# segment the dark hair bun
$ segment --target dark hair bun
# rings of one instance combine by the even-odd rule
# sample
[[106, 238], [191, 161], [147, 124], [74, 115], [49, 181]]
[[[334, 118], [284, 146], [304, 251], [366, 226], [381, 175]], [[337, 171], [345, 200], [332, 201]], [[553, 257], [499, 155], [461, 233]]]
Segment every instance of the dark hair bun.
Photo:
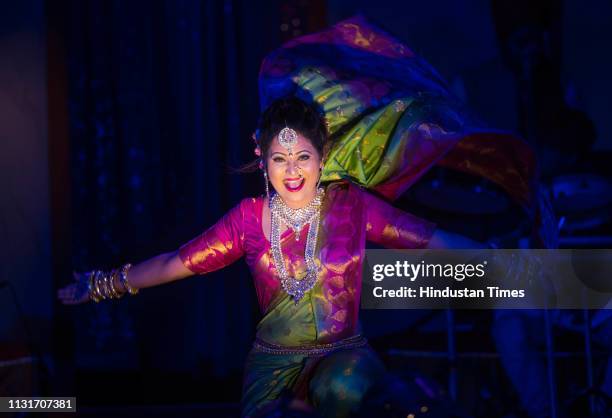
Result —
[[292, 128], [311, 141], [312, 145], [316, 148], [320, 155], [324, 156], [327, 139], [327, 131], [324, 119], [320, 110], [316, 104], [312, 103], [308, 103], [294, 96], [288, 96], [274, 101], [266, 109], [260, 119], [258, 142], [264, 157], [267, 154], [272, 140], [283, 128], [288, 127]]

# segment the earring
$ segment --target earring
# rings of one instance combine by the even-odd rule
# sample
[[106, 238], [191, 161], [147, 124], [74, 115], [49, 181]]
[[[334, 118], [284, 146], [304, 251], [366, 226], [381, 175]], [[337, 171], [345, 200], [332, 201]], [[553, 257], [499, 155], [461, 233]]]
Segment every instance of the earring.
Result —
[[320, 167], [319, 179], [318, 180], [316, 188], [318, 190], [320, 186], [322, 175], [322, 167]]
[[265, 185], [266, 195], [268, 199], [269, 204], [270, 202], [269, 185], [268, 174], [267, 176], [267, 172], [264, 168], [263, 173], [265, 181]]

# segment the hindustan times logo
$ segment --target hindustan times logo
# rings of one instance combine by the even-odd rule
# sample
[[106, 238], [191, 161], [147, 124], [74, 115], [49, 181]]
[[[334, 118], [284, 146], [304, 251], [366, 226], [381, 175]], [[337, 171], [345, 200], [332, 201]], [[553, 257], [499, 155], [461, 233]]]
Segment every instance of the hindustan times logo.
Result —
[[373, 273], [372, 276], [374, 281], [381, 281], [387, 278], [400, 277], [405, 278], [413, 282], [419, 277], [426, 278], [452, 278], [457, 281], [462, 281], [467, 278], [471, 278], [475, 277], [480, 278], [484, 277], [487, 260], [479, 264], [435, 264], [422, 262], [418, 263], [411, 263], [407, 261], [396, 261], [395, 264], [375, 264], [372, 269]]

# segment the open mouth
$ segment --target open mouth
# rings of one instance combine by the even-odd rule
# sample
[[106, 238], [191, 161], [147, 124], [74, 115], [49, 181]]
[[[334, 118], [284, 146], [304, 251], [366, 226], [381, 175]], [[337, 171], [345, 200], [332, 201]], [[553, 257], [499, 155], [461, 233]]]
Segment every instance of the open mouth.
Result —
[[303, 178], [299, 178], [295, 179], [287, 179], [284, 181], [284, 185], [286, 189], [290, 192], [296, 192], [302, 189], [303, 185], [304, 187], [305, 179]]

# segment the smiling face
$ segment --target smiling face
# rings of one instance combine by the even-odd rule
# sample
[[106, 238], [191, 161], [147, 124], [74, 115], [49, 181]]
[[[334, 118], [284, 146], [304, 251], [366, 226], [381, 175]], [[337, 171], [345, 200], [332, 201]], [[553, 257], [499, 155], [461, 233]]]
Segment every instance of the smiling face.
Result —
[[298, 133], [297, 142], [292, 148], [291, 152], [280, 144], [275, 136], [272, 140], [267, 154], [266, 163], [269, 178], [273, 187], [287, 205], [294, 209], [306, 206], [316, 196], [316, 187], [319, 177], [322, 164], [321, 156], [310, 140]]

